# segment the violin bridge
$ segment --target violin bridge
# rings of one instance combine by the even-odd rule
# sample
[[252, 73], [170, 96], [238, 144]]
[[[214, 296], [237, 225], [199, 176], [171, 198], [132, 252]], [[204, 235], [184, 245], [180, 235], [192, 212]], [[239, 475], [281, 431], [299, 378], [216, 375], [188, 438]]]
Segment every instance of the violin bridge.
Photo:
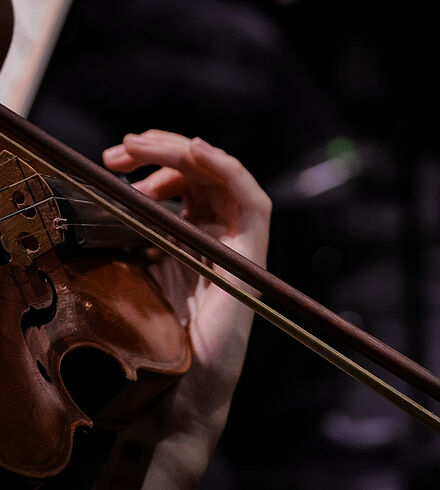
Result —
[[56, 225], [62, 220], [57, 202], [51, 189], [43, 177], [22, 159], [6, 150], [2, 150], [0, 154], [0, 244], [10, 257], [9, 264], [28, 268], [35, 259], [65, 241], [62, 228]]

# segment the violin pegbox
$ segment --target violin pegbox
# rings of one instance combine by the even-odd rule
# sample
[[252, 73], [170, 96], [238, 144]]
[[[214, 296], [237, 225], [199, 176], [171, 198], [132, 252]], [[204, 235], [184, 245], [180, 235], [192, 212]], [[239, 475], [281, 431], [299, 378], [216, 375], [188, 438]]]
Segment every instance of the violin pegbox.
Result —
[[60, 211], [53, 192], [42, 175], [31, 166], [17, 156], [4, 149], [0, 154], [0, 248], [3, 248], [9, 259], [9, 264], [28, 268], [36, 258], [47, 252], [56, 246], [64, 242], [64, 235], [58, 224], [61, 220]]

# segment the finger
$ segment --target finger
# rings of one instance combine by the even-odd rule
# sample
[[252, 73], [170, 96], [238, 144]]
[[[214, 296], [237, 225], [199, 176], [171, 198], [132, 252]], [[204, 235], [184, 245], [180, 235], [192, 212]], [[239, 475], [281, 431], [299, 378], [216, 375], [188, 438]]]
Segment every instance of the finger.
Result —
[[[180, 158], [184, 150], [183, 145], [186, 143], [175, 138], [163, 136], [159, 137], [153, 136], [145, 136], [130, 134], [125, 136], [123, 144], [105, 150], [103, 154], [103, 160], [105, 165], [112, 170], [123, 172], [132, 172], [138, 168], [152, 164], [175, 167], [175, 160]], [[188, 142], [185, 146], [188, 147]]]
[[123, 143], [108, 149], [103, 152], [103, 160], [105, 165], [112, 170], [123, 172], [131, 172], [142, 166], [156, 163], [160, 165], [160, 161], [154, 162], [155, 155], [142, 152], [135, 152], [131, 155], [127, 150], [132, 146], [132, 142], [137, 138], [146, 145], [152, 144], [159, 145], [167, 154], [167, 147], [179, 145], [184, 145], [188, 146], [190, 140], [186, 137], [169, 132], [151, 129], [139, 135], [133, 134], [129, 134], [124, 137]]
[[180, 213], [188, 220], [194, 222], [201, 219], [205, 221], [213, 216], [208, 204], [196, 191], [194, 194], [192, 187], [186, 178], [177, 170], [164, 167], [143, 180], [133, 184], [134, 187], [156, 201], [171, 199], [175, 197], [179, 197], [183, 200], [185, 207], [184, 213]]
[[270, 200], [253, 177], [241, 164], [238, 160], [219, 149], [213, 147], [199, 138], [192, 140], [182, 136], [157, 130], [150, 130], [140, 135], [130, 134], [125, 137], [123, 145], [116, 147], [106, 159], [113, 168], [122, 171], [130, 171], [143, 165], [158, 164], [178, 171], [187, 178], [188, 184], [192, 190], [192, 199], [202, 197], [215, 203], [221, 202], [238, 205], [245, 214], [258, 214], [265, 216], [270, 215], [271, 205]]
[[147, 136], [129, 134], [124, 139], [124, 145], [127, 153], [131, 156], [138, 166], [155, 164], [175, 169], [179, 171], [188, 178], [192, 185], [199, 185], [214, 184], [217, 177], [208, 169], [203, 168], [203, 166], [196, 162], [190, 152], [191, 140], [184, 137], [175, 137], [175, 135], [163, 132], [158, 136]]
[[136, 169], [136, 163], [132, 156], [127, 153], [124, 145], [122, 144], [104, 150], [102, 157], [105, 165], [107, 167], [111, 170], [121, 172], [130, 172]]
[[224, 182], [227, 189], [233, 199], [242, 209], [245, 208], [270, 214], [271, 208], [271, 203], [270, 199], [247, 169], [235, 158], [222, 151], [212, 146], [198, 137], [191, 141], [190, 150], [192, 156], [198, 165], [215, 175]]
[[[213, 213], [224, 222], [232, 222], [233, 216], [237, 216], [233, 209], [240, 209], [242, 217], [239, 221], [246, 221], [250, 215], [259, 215], [264, 218], [270, 215], [271, 207], [270, 200], [253, 177], [238, 160], [219, 149], [213, 147], [199, 138], [192, 140], [163, 132], [148, 132], [149, 136], [127, 135], [124, 142], [127, 151], [138, 162], [153, 162], [180, 171], [187, 179], [191, 194], [186, 203], [194, 214], [193, 219], [213, 217]], [[197, 202], [204, 201], [205, 205], [197, 210]]]
[[168, 142], [172, 141], [177, 142], [188, 142], [190, 139], [182, 135], [171, 132], [155, 129], [150, 129], [140, 134], [143, 138], [148, 139], [151, 141], [158, 141], [162, 142], [166, 141]]
[[[150, 130], [140, 135], [129, 134], [124, 137], [123, 144], [106, 150], [103, 157], [106, 165], [113, 170], [129, 172], [146, 165], [155, 164], [180, 170], [184, 174], [191, 177], [191, 181], [195, 183], [213, 183], [213, 175], [206, 175], [206, 170], [195, 162], [190, 152], [191, 140], [183, 136], [163, 131], [155, 130]], [[224, 154], [222, 150], [215, 150]]]
[[189, 152], [189, 140], [187, 142], [165, 137], [160, 139], [139, 135], [129, 134], [124, 137], [124, 146], [127, 153], [135, 160], [139, 163], [139, 166], [153, 163], [159, 165], [172, 168], [178, 168], [180, 159], [185, 158], [185, 154]]
[[159, 200], [170, 199], [178, 196], [183, 198], [187, 191], [187, 182], [184, 176], [179, 171], [168, 168], [162, 168], [141, 181], [134, 183], [133, 186], [154, 200]]

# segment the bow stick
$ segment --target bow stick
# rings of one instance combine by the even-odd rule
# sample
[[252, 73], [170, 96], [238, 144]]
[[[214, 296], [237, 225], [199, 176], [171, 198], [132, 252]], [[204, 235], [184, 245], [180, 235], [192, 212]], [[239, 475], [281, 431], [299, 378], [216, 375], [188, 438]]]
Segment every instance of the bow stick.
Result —
[[[370, 359], [435, 399], [440, 400], [440, 379], [426, 369], [366, 332], [353, 325], [265, 270], [161, 206], [74, 150], [68, 147], [0, 104], [0, 139], [30, 158], [35, 160], [61, 178], [69, 182], [124, 223], [179, 260], [206, 277], [283, 330], [341, 369], [382, 395], [435, 430], [440, 431], [440, 419], [392, 387], [260, 301], [230, 283], [204, 264], [166, 239], [164, 235], [169, 235], [188, 246], [308, 322], [324, 330], [328, 335], [342, 340]], [[122, 211], [77, 181], [72, 176], [79, 178], [127, 208], [136, 218]], [[149, 227], [160, 230], [160, 234]]]

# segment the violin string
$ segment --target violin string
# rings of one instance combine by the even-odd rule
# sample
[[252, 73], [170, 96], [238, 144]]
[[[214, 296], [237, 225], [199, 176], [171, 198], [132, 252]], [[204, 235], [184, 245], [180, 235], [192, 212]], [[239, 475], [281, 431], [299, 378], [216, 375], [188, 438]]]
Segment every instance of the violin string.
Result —
[[[114, 225], [98, 223], [64, 223], [56, 229], [63, 229], [64, 226], [73, 227], [73, 226], [78, 227], [93, 227], [100, 228], [109, 227], [113, 227]], [[27, 233], [20, 235], [20, 239], [16, 239], [12, 242], [19, 242], [23, 239], [44, 234], [48, 232], [46, 228], [40, 228], [40, 229]]]
[[78, 203], [83, 204], [88, 204], [96, 206], [97, 205], [95, 202], [88, 200], [81, 199], [69, 197], [54, 196], [54, 199], [58, 201], [65, 201]]
[[1, 163], [0, 162], [0, 167], [1, 167], [12, 162], [13, 161], [18, 157], [14, 155], [7, 160]]
[[[69, 197], [57, 196], [53, 196], [53, 199], [60, 201], [66, 201], [78, 203], [91, 205], [96, 206], [97, 204], [93, 201], [75, 198]], [[12, 184], [6, 186], [0, 189], [0, 193], [4, 192], [11, 189], [16, 186], [26, 182], [36, 177], [44, 177], [40, 174], [36, 173]]]
[[338, 351], [275, 310], [226, 279], [207, 265], [156, 232], [127, 213], [121, 210], [106, 199], [73, 178], [37, 156], [16, 142], [3, 135], [5, 139], [23, 152], [39, 162], [42, 166], [58, 176], [105, 209], [131, 229], [132, 229], [182, 263], [224, 290], [239, 301], [325, 359], [343, 371], [372, 389], [398, 407], [435, 431], [440, 432], [440, 418], [422, 406]]
[[107, 228], [113, 228], [117, 227], [117, 224], [103, 223], [64, 223], [63, 221], [62, 226], [71, 227], [86, 227]]
[[65, 230], [70, 227], [85, 228], [116, 228], [119, 226], [115, 223], [104, 223], [100, 222], [82, 223], [83, 222], [75, 223], [69, 223], [62, 218], [57, 218], [53, 221], [59, 221], [55, 225], [56, 229]]
[[8, 190], [18, 185], [26, 182], [36, 177], [40, 177], [40, 175], [36, 173], [12, 184], [11, 184], [0, 189], [0, 193]]
[[54, 199], [53, 195], [50, 197], [43, 200], [33, 204], [20, 209], [6, 216], [0, 218], [0, 223], [24, 212], [30, 210], [50, 201]]
[[65, 201], [74, 202], [78, 203], [85, 204], [97, 205], [98, 204], [92, 201], [84, 200], [73, 198], [60, 197], [56, 196], [52, 196], [42, 200], [38, 202], [28, 206], [21, 208], [14, 212], [10, 214], [0, 218], [0, 223], [15, 216], [46, 203], [52, 200], [61, 201], [61, 200]]
[[[0, 163], [0, 167], [1, 167], [10, 163], [19, 158], [18, 157], [17, 155], [12, 155], [12, 156], [3, 162]], [[63, 180], [55, 176], [46, 174], [39, 174], [43, 177], [49, 178], [53, 178], [58, 181], [59, 181]]]

